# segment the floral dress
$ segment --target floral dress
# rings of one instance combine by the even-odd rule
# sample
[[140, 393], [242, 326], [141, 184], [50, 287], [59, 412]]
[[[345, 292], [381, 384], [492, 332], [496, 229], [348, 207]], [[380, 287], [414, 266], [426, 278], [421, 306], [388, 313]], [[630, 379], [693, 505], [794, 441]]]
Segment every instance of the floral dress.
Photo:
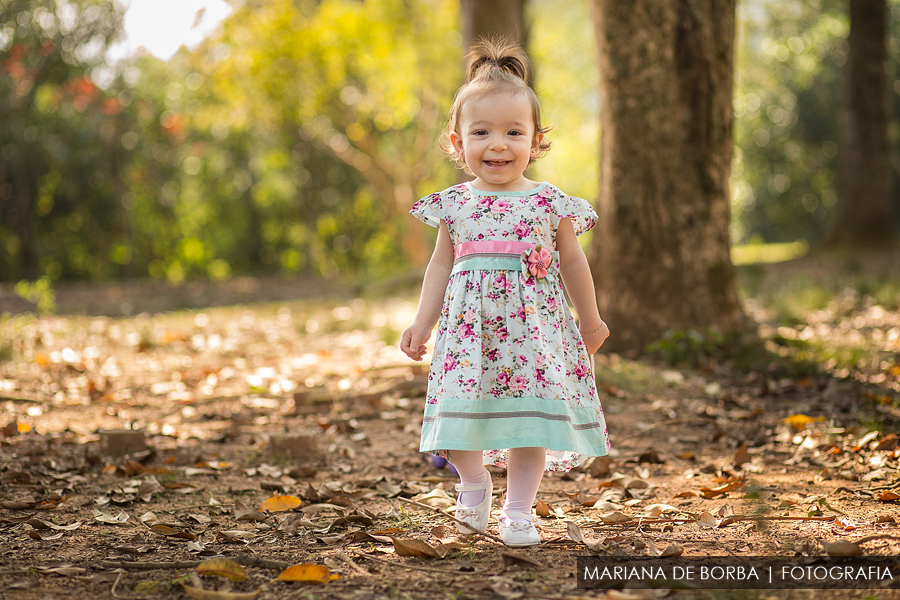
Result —
[[454, 245], [455, 259], [439, 321], [430, 373], [420, 449], [448, 458], [447, 450], [483, 450], [485, 464], [505, 466], [509, 447], [546, 447], [546, 470], [568, 470], [590, 457], [606, 455], [610, 448], [608, 434], [593, 375], [592, 362], [565, 299], [554, 250], [556, 230], [561, 218], [571, 218], [577, 236], [591, 229], [598, 217], [586, 200], [570, 197], [546, 182], [525, 192], [481, 192], [465, 182], [419, 200], [409, 212], [434, 228], [444, 219]]

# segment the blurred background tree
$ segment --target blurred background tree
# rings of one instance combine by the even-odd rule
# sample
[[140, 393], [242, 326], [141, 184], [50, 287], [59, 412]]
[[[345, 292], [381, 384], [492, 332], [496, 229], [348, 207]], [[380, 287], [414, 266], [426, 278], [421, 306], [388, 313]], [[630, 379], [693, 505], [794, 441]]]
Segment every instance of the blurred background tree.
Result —
[[890, 123], [890, 96], [888, 90], [886, 25], [889, 17], [886, 0], [849, 0], [850, 28], [847, 40], [847, 58], [843, 71], [843, 90], [841, 112], [841, 136], [837, 180], [838, 201], [836, 214], [832, 224], [830, 239], [832, 243], [853, 246], [876, 246], [894, 242], [897, 238], [892, 218], [891, 195], [892, 175], [890, 165], [889, 127]]
[[[464, 3], [453, 0], [234, 0], [234, 11], [211, 37], [165, 62], [142, 52], [114, 66], [107, 63], [106, 48], [122, 31], [123, 7], [112, 0], [9, 0], [0, 5], [0, 281], [47, 278], [51, 281], [148, 276], [178, 283], [193, 278], [226, 279], [238, 274], [306, 273], [330, 276], [340, 272], [390, 273], [426, 260], [430, 234], [405, 215], [414, 198], [452, 183], [458, 177], [435, 143], [462, 71]], [[734, 243], [804, 241], [813, 246], [824, 240], [837, 207], [836, 174], [840, 134], [839, 111], [849, 29], [848, 0], [805, 0], [786, 4], [770, 0], [748, 0], [738, 5], [735, 72], [731, 239]], [[552, 130], [553, 151], [536, 165], [534, 176], [557, 183], [573, 194], [596, 200], [599, 193], [599, 74], [588, 0], [507, 0], [525, 9], [525, 28], [537, 75], [536, 88]], [[900, 113], [900, 1], [889, 0], [886, 8], [889, 110], [888, 138], [895, 181], [899, 167], [897, 118]], [[900, 186], [893, 185], [891, 218], [897, 231]]]
[[[732, 239], [735, 243], [804, 241], [813, 246], [822, 243], [828, 235], [838, 200], [836, 177], [841, 131], [840, 121], [843, 85], [842, 71], [847, 59], [849, 24], [847, 0], [807, 0], [793, 4], [762, 0], [741, 4], [736, 62], [735, 117], [735, 154], [732, 177]], [[890, 220], [895, 232], [900, 224], [900, 189], [896, 185], [900, 162], [897, 150], [900, 134], [897, 124], [900, 113], [900, 2], [891, 1], [886, 15], [888, 59], [886, 67], [890, 94], [888, 137], [894, 177]]]
[[116, 269], [116, 254], [126, 230], [119, 199], [124, 192], [119, 170], [129, 161], [120, 142], [120, 132], [127, 117], [123, 112], [123, 103], [113, 89], [100, 89], [90, 75], [93, 69], [103, 64], [105, 51], [121, 32], [123, 11], [111, 0], [91, 0], [75, 3], [52, 0], [10, 0], [0, 5], [0, 203], [0, 280], [48, 278], [89, 278], [124, 274]]

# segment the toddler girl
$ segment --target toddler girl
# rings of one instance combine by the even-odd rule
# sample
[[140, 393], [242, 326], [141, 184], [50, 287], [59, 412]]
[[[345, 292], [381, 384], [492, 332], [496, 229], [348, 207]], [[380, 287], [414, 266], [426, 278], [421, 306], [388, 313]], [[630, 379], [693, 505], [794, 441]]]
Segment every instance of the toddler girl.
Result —
[[[443, 149], [475, 179], [423, 198], [414, 205], [410, 213], [439, 230], [435, 250], [426, 270], [417, 315], [401, 337], [401, 350], [414, 360], [421, 360], [435, 323], [439, 321], [431, 366], [420, 450], [448, 458], [460, 475], [455, 517], [484, 532], [490, 516], [493, 485], [485, 464], [507, 466], [507, 494], [499, 516], [499, 535], [508, 546], [526, 546], [541, 543], [532, 518], [532, 508], [544, 470], [570, 469], [590, 457], [608, 454], [609, 440], [593, 377], [591, 358], [610, 333], [597, 310], [593, 281], [587, 260], [576, 238], [594, 225], [598, 216], [585, 200], [568, 196], [552, 185], [531, 181], [523, 175], [526, 167], [549, 150], [536, 96], [529, 86], [530, 66], [522, 48], [506, 42], [481, 42], [468, 54], [466, 78], [452, 105]], [[580, 318], [580, 330], [568, 308], [560, 278]]]

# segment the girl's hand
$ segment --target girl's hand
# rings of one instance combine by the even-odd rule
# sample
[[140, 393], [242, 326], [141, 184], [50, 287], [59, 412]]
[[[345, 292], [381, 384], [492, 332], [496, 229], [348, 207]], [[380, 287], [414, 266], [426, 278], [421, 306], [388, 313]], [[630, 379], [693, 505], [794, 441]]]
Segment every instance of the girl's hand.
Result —
[[588, 354], [595, 354], [610, 334], [608, 327], [605, 322], [601, 321], [601, 325], [598, 330], [594, 331], [589, 330], [589, 332], [581, 331], [582, 338], [586, 346]]
[[427, 350], [426, 343], [431, 336], [431, 328], [426, 328], [414, 323], [404, 330], [401, 336], [400, 348], [407, 356], [416, 361], [421, 361]]

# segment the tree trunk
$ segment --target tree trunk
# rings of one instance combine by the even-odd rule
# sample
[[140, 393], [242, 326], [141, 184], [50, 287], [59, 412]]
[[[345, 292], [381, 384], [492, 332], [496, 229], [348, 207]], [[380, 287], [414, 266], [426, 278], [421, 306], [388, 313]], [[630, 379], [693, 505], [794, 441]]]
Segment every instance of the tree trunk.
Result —
[[838, 204], [830, 241], [834, 244], [854, 246], [880, 245], [895, 240], [894, 221], [892, 213], [890, 151], [888, 132], [889, 116], [888, 77], [886, 71], [886, 25], [888, 14], [885, 0], [850, 0], [850, 27], [847, 59], [843, 69], [844, 85], [841, 129], [841, 143], [838, 160]]
[[524, 10], [525, 0], [460, 0], [462, 18], [464, 50], [467, 52], [471, 45], [480, 38], [494, 35], [505, 36], [521, 44], [524, 48], [527, 44], [527, 32], [524, 19]]
[[591, 261], [601, 313], [613, 332], [607, 346], [616, 351], [640, 349], [670, 329], [710, 328], [723, 332], [740, 332], [746, 324], [735, 289], [729, 239], [729, 178], [733, 144], [732, 121], [733, 50], [735, 30], [735, 0], [594, 0], [593, 13], [599, 49], [602, 143], [600, 221], [593, 238]]

